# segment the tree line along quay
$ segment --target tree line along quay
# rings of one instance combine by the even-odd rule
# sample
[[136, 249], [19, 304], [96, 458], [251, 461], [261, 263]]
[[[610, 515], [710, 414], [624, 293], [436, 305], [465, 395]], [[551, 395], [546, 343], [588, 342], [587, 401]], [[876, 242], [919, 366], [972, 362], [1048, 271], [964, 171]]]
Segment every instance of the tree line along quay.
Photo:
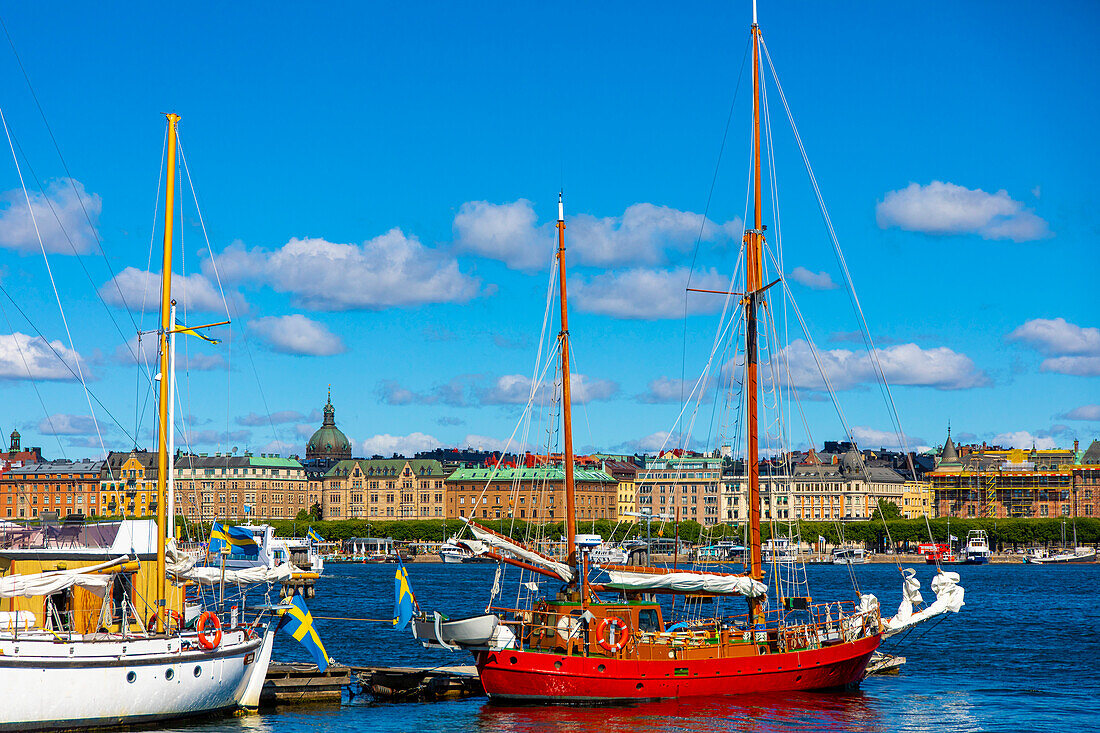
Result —
[[[854, 542], [883, 553], [889, 549], [889, 538], [902, 547], [929, 542], [929, 529], [935, 541], [947, 543], [949, 535], [963, 538], [970, 529], [983, 529], [988, 533], [991, 549], [1001, 551], [1036, 545], [1061, 544], [1064, 532], [1070, 531], [1061, 519], [928, 519], [887, 519], [885, 523], [876, 516], [869, 520], [845, 523], [802, 521], [792, 524], [804, 543], [815, 543], [820, 535], [830, 545]], [[461, 531], [464, 523], [458, 520], [417, 520], [377, 521], [355, 520], [319, 521], [304, 517], [299, 521], [271, 521], [278, 536], [302, 536], [310, 526], [327, 540], [337, 542], [354, 538], [378, 537], [411, 542], [439, 542]], [[743, 538], [744, 527], [736, 525], [705, 526], [693, 521], [653, 523], [651, 536], [697, 544], [724, 541], [740, 542]], [[534, 526], [522, 521], [488, 520], [478, 523], [521, 542], [526, 537], [540, 536], [554, 541], [564, 535], [564, 521]], [[597, 519], [594, 523], [580, 523], [578, 529], [615, 540], [647, 538], [645, 524], [626, 524]], [[1100, 518], [1077, 518], [1076, 525], [1078, 542], [1082, 544], [1100, 543]], [[788, 523], [761, 525], [762, 541], [775, 535], [787, 537]]]

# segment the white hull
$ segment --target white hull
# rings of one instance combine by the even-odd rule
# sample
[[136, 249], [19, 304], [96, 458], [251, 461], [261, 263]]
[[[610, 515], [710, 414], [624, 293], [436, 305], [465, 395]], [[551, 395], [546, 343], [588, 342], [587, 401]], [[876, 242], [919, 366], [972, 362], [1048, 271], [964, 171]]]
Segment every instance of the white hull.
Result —
[[1053, 555], [1039, 555], [1025, 556], [1025, 563], [1032, 564], [1066, 564], [1089, 563], [1096, 562], [1096, 554], [1095, 550], [1081, 548], [1076, 552], [1070, 552]]
[[144, 722], [176, 719], [257, 706], [270, 657], [274, 631], [270, 630], [264, 635], [248, 639], [242, 631], [226, 632], [218, 648], [210, 651], [199, 648], [193, 635], [127, 639], [86, 636], [58, 642], [52, 634], [36, 631], [0, 636], [0, 687], [5, 693], [0, 709], [0, 730], [38, 730], [127, 725]]

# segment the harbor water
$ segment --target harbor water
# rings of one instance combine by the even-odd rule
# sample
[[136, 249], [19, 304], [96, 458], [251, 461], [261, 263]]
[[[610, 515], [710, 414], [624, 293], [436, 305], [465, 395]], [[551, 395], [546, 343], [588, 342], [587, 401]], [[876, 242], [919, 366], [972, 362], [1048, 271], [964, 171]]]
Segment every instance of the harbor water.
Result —
[[[343, 706], [289, 707], [258, 715], [201, 722], [168, 729], [200, 733], [344, 733], [348, 731], [439, 733], [463, 731], [528, 733], [679, 731], [1074, 731], [1096, 729], [1100, 640], [1097, 635], [1100, 565], [1035, 566], [997, 565], [955, 567], [966, 590], [966, 604], [960, 613], [919, 626], [898, 648], [888, 642], [883, 649], [908, 657], [899, 676], [872, 676], [856, 691], [693, 699], [610, 707], [524, 707], [491, 705], [483, 698], [420, 704], [377, 704], [366, 695], [344, 700]], [[317, 620], [316, 626], [332, 658], [347, 665], [420, 666], [469, 664], [470, 654], [423, 650], [406, 630], [398, 633], [380, 624]], [[392, 615], [394, 565], [332, 564], [318, 583], [310, 608], [317, 615], [383, 619]], [[410, 583], [421, 606], [459, 616], [483, 611], [496, 566], [417, 564], [408, 566]], [[876, 594], [888, 616], [900, 601], [901, 577], [895, 565], [876, 564], [851, 567], [862, 592]], [[849, 567], [822, 565], [807, 567], [811, 592], [820, 601], [852, 597]], [[276, 643], [275, 658], [281, 661], [309, 660], [303, 650], [285, 635]], [[915, 566], [927, 602], [934, 597], [928, 587], [935, 570], [930, 566]]]

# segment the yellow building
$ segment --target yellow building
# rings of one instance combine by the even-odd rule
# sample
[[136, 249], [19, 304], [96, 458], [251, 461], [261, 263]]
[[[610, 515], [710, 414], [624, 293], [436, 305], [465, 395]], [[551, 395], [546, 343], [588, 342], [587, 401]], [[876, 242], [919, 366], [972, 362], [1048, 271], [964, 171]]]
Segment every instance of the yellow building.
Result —
[[629, 515], [637, 512], [637, 486], [636, 479], [639, 466], [631, 462], [614, 460], [603, 460], [603, 471], [616, 480], [617, 484], [617, 514], [619, 521], [626, 523], [637, 523], [637, 518]]
[[906, 482], [902, 496], [902, 503], [899, 508], [904, 518], [909, 519], [933, 516], [934, 493], [930, 482]]
[[100, 512], [106, 516], [154, 517], [156, 513], [156, 454], [145, 451], [131, 451], [127, 453], [110, 453], [100, 477]]

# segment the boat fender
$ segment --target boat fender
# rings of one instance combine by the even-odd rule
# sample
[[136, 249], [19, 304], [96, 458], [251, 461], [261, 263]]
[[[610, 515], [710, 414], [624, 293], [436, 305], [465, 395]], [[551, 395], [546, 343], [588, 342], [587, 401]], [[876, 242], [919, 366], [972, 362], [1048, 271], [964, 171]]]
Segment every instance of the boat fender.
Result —
[[[199, 618], [197, 625], [197, 638], [199, 643], [204, 649], [211, 650], [218, 647], [222, 639], [222, 631], [220, 619], [212, 611], [205, 611]], [[214, 631], [212, 639], [206, 634], [205, 626], [208, 622], [212, 622]]]
[[[182, 617], [178, 611], [165, 609], [164, 611], [165, 615], [170, 617], [176, 624], [177, 628], [182, 628], [183, 626]], [[146, 626], [147, 629], [151, 631], [155, 628], [155, 623], [157, 615], [157, 611], [155, 609], [149, 617]]]
[[[617, 617], [606, 617], [597, 625], [597, 636], [599, 645], [608, 652], [617, 652], [623, 648], [629, 640], [631, 634], [629, 626], [621, 619]], [[604, 632], [609, 632], [606, 636]]]

